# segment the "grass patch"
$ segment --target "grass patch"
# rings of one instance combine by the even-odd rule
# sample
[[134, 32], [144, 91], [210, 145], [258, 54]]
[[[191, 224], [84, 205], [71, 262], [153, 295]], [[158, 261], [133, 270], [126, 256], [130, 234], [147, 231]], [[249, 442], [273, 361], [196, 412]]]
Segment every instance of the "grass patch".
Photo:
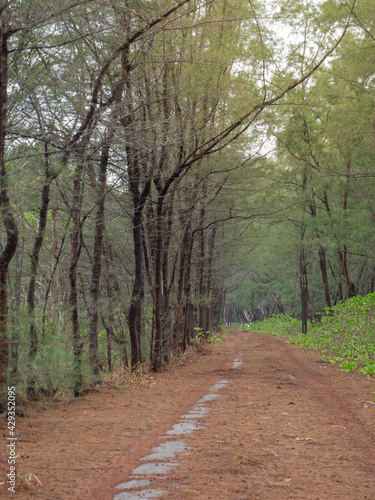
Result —
[[296, 344], [300, 347], [321, 350], [326, 361], [339, 364], [344, 372], [359, 370], [364, 374], [371, 377], [375, 375], [375, 293], [363, 296], [358, 296], [340, 303], [333, 307], [331, 311], [327, 310], [321, 321], [314, 324], [309, 324], [308, 331], [305, 335], [301, 333], [301, 321], [286, 315], [276, 315], [261, 322], [256, 322], [251, 325], [248, 330], [274, 334], [287, 339], [287, 342]]

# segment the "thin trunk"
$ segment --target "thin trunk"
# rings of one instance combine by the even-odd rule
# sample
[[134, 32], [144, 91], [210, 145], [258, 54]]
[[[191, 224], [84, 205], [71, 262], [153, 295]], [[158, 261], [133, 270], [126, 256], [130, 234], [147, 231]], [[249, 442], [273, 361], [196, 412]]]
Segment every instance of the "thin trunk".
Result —
[[105, 223], [105, 200], [107, 177], [107, 168], [109, 157], [110, 146], [111, 138], [115, 135], [112, 131], [112, 137], [108, 138], [108, 142], [103, 145], [101, 159], [99, 169], [99, 173], [97, 191], [97, 206], [95, 232], [94, 247], [94, 253], [92, 267], [92, 274], [90, 290], [91, 294], [91, 303], [89, 311], [90, 322], [89, 339], [89, 355], [90, 367], [94, 377], [93, 382], [96, 383], [99, 379], [99, 369], [98, 336], [99, 303], [102, 261], [103, 238]]
[[[127, 60], [127, 53], [124, 53], [122, 60], [122, 69], [124, 76], [116, 85], [112, 90], [113, 100], [113, 105], [109, 119], [109, 128], [105, 136], [105, 141], [102, 147], [101, 160], [100, 159], [97, 192], [97, 205], [94, 248], [94, 254], [92, 266], [92, 274], [90, 290], [91, 294], [91, 304], [89, 314], [90, 318], [89, 341], [89, 355], [90, 365], [94, 378], [93, 382], [96, 383], [99, 379], [99, 373], [98, 330], [99, 304], [101, 277], [102, 263], [103, 237], [105, 225], [105, 202], [107, 183], [107, 170], [111, 145], [115, 137], [115, 128], [118, 120], [119, 112], [119, 108], [126, 81], [125, 76], [127, 76], [130, 70]], [[106, 341], [110, 342], [108, 336]]]
[[73, 226], [71, 234], [70, 266], [69, 271], [69, 297], [70, 315], [73, 338], [74, 370], [74, 396], [76, 397], [80, 395], [82, 391], [82, 374], [81, 370], [83, 345], [80, 333], [78, 302], [77, 268], [81, 250], [81, 232], [82, 230], [80, 218], [83, 195], [82, 177], [83, 169], [83, 165], [79, 164], [75, 170], [73, 184], [73, 201], [72, 214]]
[[207, 193], [207, 187], [204, 182], [201, 204], [200, 213], [200, 219], [199, 221], [200, 225], [199, 240], [199, 260], [197, 268], [197, 277], [198, 291], [197, 295], [198, 301], [198, 326], [205, 337], [206, 334], [204, 320], [204, 303], [203, 303], [205, 295], [205, 274], [204, 270], [205, 266], [205, 232], [204, 228], [205, 222], [205, 200]]
[[107, 330], [106, 330], [107, 350], [107, 364], [108, 370], [111, 374], [112, 370], [112, 327], [111, 327]]
[[[52, 256], [51, 277], [53, 274], [55, 263], [58, 257], [58, 243], [57, 222], [58, 204], [57, 200], [53, 202], [51, 213], [51, 218], [52, 240]], [[54, 324], [56, 321], [56, 303], [57, 299], [55, 291], [57, 288], [57, 284], [53, 276], [51, 281], [50, 290], [50, 319]]]
[[141, 329], [140, 331], [141, 317], [142, 291], [143, 287], [143, 266], [142, 243], [142, 208], [137, 207], [138, 203], [135, 202], [133, 217], [133, 238], [135, 265], [135, 271], [132, 295], [128, 319], [131, 345], [131, 365], [132, 369], [136, 369], [142, 362], [141, 339]]
[[172, 233], [173, 209], [174, 195], [176, 191], [177, 183], [176, 183], [172, 192], [165, 211], [164, 228], [163, 232], [164, 236], [162, 255], [162, 270], [163, 292], [163, 305], [162, 322], [163, 336], [162, 341], [163, 345], [162, 349], [164, 354], [164, 363], [169, 363], [169, 354], [170, 348], [172, 323], [171, 319], [169, 299], [169, 293], [170, 289], [169, 284], [169, 250]]
[[[352, 282], [350, 278], [347, 261], [347, 248], [345, 244], [341, 247], [339, 239], [333, 227], [331, 208], [328, 199], [327, 193], [325, 190], [324, 195], [324, 204], [327, 212], [331, 221], [331, 228], [332, 228], [336, 243], [336, 250], [338, 257], [340, 263], [341, 273], [344, 279], [346, 287], [346, 299], [356, 295], [356, 291], [355, 286]], [[347, 198], [348, 194], [346, 190], [344, 197], [343, 208], [345, 213], [347, 209]], [[342, 289], [340, 292], [341, 297], [340, 300], [344, 300], [343, 299]]]
[[206, 294], [205, 317], [205, 331], [210, 331], [212, 323], [212, 286], [213, 276], [214, 254], [215, 243], [216, 229], [216, 223], [212, 229], [211, 238], [210, 236], [209, 244], [207, 262], [207, 281]]
[[121, 356], [124, 368], [127, 368], [129, 365], [128, 355], [127, 351], [126, 340], [125, 334], [122, 322], [120, 316], [118, 316], [119, 329], [118, 344], [120, 346]]
[[16, 256], [15, 285], [14, 286], [14, 304], [12, 310], [12, 325], [11, 348], [10, 356], [11, 358], [11, 373], [13, 382], [17, 379], [19, 355], [20, 333], [20, 322], [19, 315], [21, 300], [21, 287], [23, 263], [24, 241], [21, 239], [21, 245], [17, 245]]
[[107, 315], [107, 321], [104, 320], [104, 315], [101, 316], [103, 325], [106, 331], [107, 349], [107, 361], [108, 371], [112, 373], [112, 338], [119, 345], [121, 354], [121, 359], [124, 365], [127, 366], [127, 356], [125, 340], [125, 336], [122, 335], [122, 324], [121, 326], [120, 333], [116, 336], [114, 332], [114, 326], [115, 322], [114, 317], [114, 302], [120, 295], [120, 290], [116, 275], [116, 271], [114, 265], [112, 247], [108, 241], [104, 243], [103, 252], [103, 257], [105, 269], [106, 281], [106, 287], [108, 300]]
[[163, 353], [162, 352], [162, 315], [163, 299], [162, 276], [162, 252], [163, 244], [162, 231], [163, 199], [159, 198], [157, 206], [156, 223], [156, 237], [155, 260], [155, 270], [154, 287], [155, 285], [154, 302], [155, 326], [154, 339], [152, 363], [152, 369], [157, 372], [161, 366]]
[[[348, 253], [346, 244], [344, 244], [342, 254], [342, 269], [346, 285], [346, 298], [350, 298], [356, 296], [357, 294], [356, 286], [355, 285], [350, 278], [348, 265], [347, 258]], [[346, 183], [343, 204], [344, 215], [345, 225], [347, 224], [347, 219], [348, 201], [349, 191], [348, 193], [349, 184], [351, 176], [351, 165], [349, 161], [347, 165], [346, 179]]]
[[192, 336], [194, 332], [194, 310], [193, 305], [191, 299], [191, 293], [192, 287], [191, 280], [192, 262], [191, 264], [193, 250], [194, 240], [191, 229], [191, 225], [187, 228], [188, 236], [187, 246], [188, 250], [186, 256], [184, 278], [184, 286], [183, 311], [184, 325], [182, 347], [183, 352], [190, 343]]
[[[317, 230], [315, 234], [319, 245], [318, 256], [319, 254], [319, 263], [322, 279], [323, 292], [325, 303], [325, 307], [331, 310], [331, 301], [329, 289], [329, 283], [327, 270], [326, 253], [321, 241], [320, 232]], [[311, 215], [316, 218], [317, 213], [314, 199], [310, 206]]]
[[323, 288], [323, 292], [325, 301], [325, 305], [330, 311], [332, 306], [331, 302], [331, 299], [329, 290], [329, 286], [328, 275], [327, 270], [326, 255], [324, 247], [320, 244], [319, 245], [319, 262], [322, 278]]
[[[301, 224], [300, 241], [300, 280], [301, 302], [302, 331], [303, 334], [307, 334], [308, 318], [309, 298], [308, 287], [307, 259], [305, 247], [305, 238], [306, 226], [304, 218], [304, 214]], [[306, 165], [303, 172], [302, 187], [302, 196], [305, 197], [306, 195], [306, 189], [308, 178], [307, 169]]]
[[131, 369], [136, 369], [142, 362], [141, 336], [142, 324], [142, 304], [144, 280], [143, 273], [143, 252], [142, 243], [143, 237], [142, 222], [142, 215], [145, 204], [151, 188], [151, 179], [145, 180], [142, 190], [141, 166], [138, 160], [136, 149], [134, 145], [137, 142], [133, 136], [132, 125], [135, 121], [135, 114], [133, 104], [132, 87], [130, 78], [126, 79], [126, 88], [128, 117], [123, 123], [127, 138], [126, 153], [128, 165], [128, 179], [130, 191], [132, 196], [133, 212], [132, 220], [133, 226], [134, 279], [130, 307], [128, 317], [129, 332], [131, 344]]
[[0, 13], [0, 210], [7, 237], [7, 241], [0, 255], [0, 413], [4, 410], [6, 402], [6, 393], [5, 388], [7, 381], [9, 358], [9, 349], [7, 335], [8, 300], [7, 295], [8, 267], [11, 260], [16, 250], [18, 241], [18, 233], [17, 224], [9, 201], [7, 189], [7, 176], [5, 164], [5, 144], [7, 120], [7, 107], [8, 59], [7, 36], [5, 32], [2, 13]]
[[[35, 358], [38, 350], [38, 335], [35, 320], [35, 297], [37, 273], [39, 265], [39, 259], [47, 224], [48, 207], [50, 199], [49, 197], [51, 184], [55, 176], [51, 176], [49, 170], [47, 144], [45, 147], [45, 174], [44, 185], [42, 191], [42, 196], [39, 220], [38, 230], [31, 256], [31, 263], [30, 276], [27, 297], [27, 302], [30, 325], [30, 330], [29, 361], [31, 365]], [[29, 400], [35, 400], [37, 397], [35, 385], [36, 383], [35, 376], [31, 373], [26, 390], [26, 393]]]
[[187, 347], [183, 338], [184, 323], [183, 318], [183, 309], [184, 287], [184, 278], [186, 274], [186, 269], [188, 257], [191, 235], [191, 219], [183, 215], [180, 218], [181, 226], [184, 228], [182, 242], [180, 252], [180, 256], [178, 276], [177, 285], [176, 316], [173, 332], [172, 342], [174, 350], [177, 351], [179, 346], [181, 346], [183, 350]]
[[305, 334], [307, 333], [308, 317], [308, 307], [309, 301], [308, 284], [307, 263], [306, 254], [304, 246], [304, 227], [301, 230], [300, 255], [300, 283], [301, 295], [302, 317], [302, 333]]
[[373, 293], [375, 290], [375, 266], [372, 271], [372, 273], [370, 285], [369, 292], [367, 293]]

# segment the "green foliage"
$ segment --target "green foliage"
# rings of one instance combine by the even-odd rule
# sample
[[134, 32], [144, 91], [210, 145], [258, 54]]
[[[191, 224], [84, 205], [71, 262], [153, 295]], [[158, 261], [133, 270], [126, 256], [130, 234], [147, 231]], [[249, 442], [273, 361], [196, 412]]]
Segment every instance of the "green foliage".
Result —
[[357, 370], [359, 363], [359, 361], [345, 361], [341, 364], [342, 370], [342, 371], [347, 372], [349, 372]]
[[229, 335], [229, 331], [227, 327], [226, 328], [225, 324], [220, 324], [219, 326], [219, 330], [221, 335]]
[[298, 320], [288, 315], [284, 314], [280, 314], [278, 315], [274, 315], [270, 318], [268, 318], [261, 322], [255, 322], [247, 329], [251, 329], [251, 331], [258, 331], [264, 333], [268, 333], [275, 334], [281, 337], [293, 337], [298, 334], [301, 330], [301, 321]]
[[73, 387], [74, 367], [73, 354], [70, 340], [68, 330], [61, 325], [57, 325], [52, 322], [48, 322], [44, 337], [39, 338], [39, 348], [36, 356], [30, 361], [29, 356], [28, 321], [27, 315], [19, 314], [18, 321], [15, 326], [11, 325], [11, 329], [16, 328], [21, 334], [19, 342], [19, 355], [18, 368], [15, 382], [18, 394], [24, 394], [29, 381], [32, 380], [37, 394], [43, 399], [47, 399], [51, 398], [58, 392], [68, 391]]
[[[222, 342], [221, 338], [215, 335], [211, 337], [210, 336], [210, 332], [208, 331], [204, 333], [201, 327], [194, 327], [195, 332], [197, 332], [197, 334], [194, 338], [193, 340], [198, 341], [211, 343]], [[227, 331], [226, 334], [228, 333]]]
[[371, 361], [368, 361], [365, 367], [361, 369], [361, 371], [362, 373], [371, 377], [375, 375], [375, 361], [373, 360], [369, 360]]
[[221, 343], [222, 341], [222, 339], [221, 338], [217, 336], [212, 336], [214, 337], [210, 337], [204, 341], [211, 343], [217, 343], [215, 342]]
[[325, 355], [324, 360], [331, 363], [341, 363], [342, 370], [346, 372], [355, 371], [361, 366], [360, 372], [369, 376], [375, 376], [375, 293], [363, 296], [358, 296], [336, 305], [330, 311], [326, 309], [326, 313], [319, 324], [309, 325], [309, 332], [305, 335], [301, 334], [301, 322], [286, 315], [276, 315], [261, 322], [257, 322], [251, 325], [251, 330], [273, 334], [286, 338], [288, 342], [294, 343], [301, 347], [321, 350]]

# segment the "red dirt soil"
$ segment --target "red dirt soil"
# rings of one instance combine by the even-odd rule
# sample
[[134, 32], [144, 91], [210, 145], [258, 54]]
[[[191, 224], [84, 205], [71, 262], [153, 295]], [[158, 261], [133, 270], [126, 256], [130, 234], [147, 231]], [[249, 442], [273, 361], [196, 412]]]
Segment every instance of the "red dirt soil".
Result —
[[[180, 464], [167, 478], [158, 481], [158, 486], [167, 491], [159, 498], [188, 500], [247, 499], [271, 500], [296, 499], [375, 499], [375, 406], [372, 401], [375, 381], [357, 373], [342, 373], [338, 366], [324, 363], [319, 352], [302, 350], [274, 336], [247, 332], [232, 327], [222, 343], [204, 346], [201, 351], [184, 357], [159, 374], [147, 376], [121, 391], [104, 384], [98, 390], [70, 403], [56, 402], [51, 409], [35, 411], [30, 418], [17, 418], [17, 472], [22, 476], [31, 473], [39, 477], [42, 484], [38, 490], [31, 490], [18, 481], [18, 491], [14, 494], [7, 492], [5, 483], [0, 486], [0, 498], [40, 498], [50, 500], [109, 500], [120, 491], [113, 488], [125, 480], [142, 457], [147, 455], [152, 447], [160, 443], [157, 438], [167, 430], [219, 380], [227, 379], [232, 382], [220, 391], [221, 397], [210, 403], [210, 410], [203, 422], [205, 427], [184, 438], [190, 450], [177, 457]], [[0, 422], [2, 439], [0, 483], [4, 482], [8, 471], [6, 444], [7, 431], [6, 421]], [[236, 369], [231, 368], [234, 358], [241, 350], [243, 363]], [[172, 488], [172, 482], [185, 486], [179, 489]]]

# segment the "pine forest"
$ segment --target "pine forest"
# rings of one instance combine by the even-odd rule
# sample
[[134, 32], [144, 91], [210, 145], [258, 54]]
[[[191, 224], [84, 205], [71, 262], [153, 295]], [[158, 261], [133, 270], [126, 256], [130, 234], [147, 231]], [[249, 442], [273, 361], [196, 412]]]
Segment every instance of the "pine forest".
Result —
[[299, 333], [305, 334], [346, 300], [375, 293], [375, 3], [370, 0], [266, 0], [0, 0], [0, 358], [1, 414], [4, 410], [8, 385], [16, 385], [18, 394], [31, 402], [67, 391], [77, 398], [115, 370], [135, 371], [141, 367], [156, 372], [181, 355], [197, 338], [214, 339], [227, 324], [248, 324], [282, 314], [299, 321]]

